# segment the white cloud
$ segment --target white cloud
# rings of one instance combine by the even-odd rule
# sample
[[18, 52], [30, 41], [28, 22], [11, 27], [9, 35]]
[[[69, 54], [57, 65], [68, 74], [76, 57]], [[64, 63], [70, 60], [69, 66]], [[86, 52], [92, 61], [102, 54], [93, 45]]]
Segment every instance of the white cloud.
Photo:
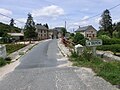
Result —
[[95, 23], [99, 23], [101, 19], [101, 17], [100, 17], [96, 19], [95, 18]]
[[55, 19], [55, 18], [65, 14], [64, 10], [60, 7], [55, 5], [51, 5], [51, 6], [44, 7], [41, 9], [37, 9], [32, 11], [32, 15], [35, 17], [51, 17]]
[[114, 19], [113, 22], [114, 23], [120, 22], [120, 18], [118, 19]]
[[85, 16], [81, 19], [84, 20], [85, 20], [89, 18], [89, 16]]
[[6, 15], [12, 15], [12, 11], [2, 8], [0, 8], [0, 13]]
[[[1, 13], [1, 15], [0, 15], [0, 21], [7, 24], [10, 22], [10, 19], [4, 16], [3, 15], [9, 16], [12, 15], [12, 11], [3, 8], [0, 8], [0, 13]], [[4, 14], [2, 15], [2, 14]]]
[[[19, 18], [17, 19], [18, 21], [15, 21], [15, 24], [17, 27], [20, 27], [23, 28], [26, 22], [27, 19], [26, 18]], [[19, 22], [18, 22], [19, 21]]]
[[85, 16], [79, 21], [72, 24], [75, 26], [84, 26], [89, 25], [89, 21], [87, 20], [89, 17], [90, 16]]

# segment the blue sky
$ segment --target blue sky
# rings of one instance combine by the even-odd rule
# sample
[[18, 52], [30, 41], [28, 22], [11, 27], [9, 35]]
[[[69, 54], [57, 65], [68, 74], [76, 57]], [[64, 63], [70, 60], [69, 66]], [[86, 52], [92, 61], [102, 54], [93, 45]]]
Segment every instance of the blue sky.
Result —
[[[100, 15], [92, 19], [86, 20], [84, 19], [86, 19], [97, 14], [101, 13], [106, 9], [108, 9], [120, 3], [120, 0], [0, 0], [0, 13], [10, 16], [24, 23], [20, 23], [16, 21], [16, 26], [23, 27], [25, 23], [27, 18], [27, 14], [30, 13], [32, 14], [35, 22], [38, 23], [43, 23], [41, 24], [48, 23], [51, 29], [52, 28], [59, 26], [64, 26], [64, 22], [66, 21], [67, 23], [67, 27], [68, 31], [72, 31], [74, 29], [78, 28], [79, 24], [80, 26], [93, 25], [97, 30], [99, 27], [99, 25]], [[120, 21], [120, 6], [110, 11], [112, 16], [113, 22], [117, 22]], [[2, 16], [0, 14], [0, 22], [9, 23], [10, 19]]]

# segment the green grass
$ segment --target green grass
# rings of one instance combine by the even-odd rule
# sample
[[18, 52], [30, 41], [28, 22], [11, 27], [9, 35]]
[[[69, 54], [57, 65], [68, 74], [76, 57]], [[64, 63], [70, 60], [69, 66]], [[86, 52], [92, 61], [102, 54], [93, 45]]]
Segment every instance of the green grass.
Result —
[[8, 54], [12, 53], [26, 46], [27, 45], [21, 44], [8, 44], [7, 46], [6, 44], [6, 49]]
[[85, 67], [92, 68], [93, 70], [97, 75], [102, 77], [107, 81], [114, 85], [120, 85], [120, 62], [114, 61], [109, 62], [105, 62], [99, 57], [92, 56], [90, 53], [85, 52], [81, 55], [80, 56], [73, 52], [71, 56], [70, 55], [70, 60], [72, 61], [74, 66], [78, 66], [82, 67], [80, 66]]

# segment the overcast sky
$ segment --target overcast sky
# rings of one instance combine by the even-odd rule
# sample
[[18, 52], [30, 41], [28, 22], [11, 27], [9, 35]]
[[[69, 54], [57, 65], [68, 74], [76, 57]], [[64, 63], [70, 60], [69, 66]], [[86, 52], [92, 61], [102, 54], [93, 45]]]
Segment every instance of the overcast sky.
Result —
[[[64, 26], [65, 20], [67, 23], [67, 29], [71, 32], [74, 27], [75, 29], [79, 26], [78, 25], [82, 26], [80, 27], [88, 25], [93, 25], [97, 30], [99, 26], [100, 15], [94, 18], [88, 20], [84, 20], [86, 19], [97, 14], [101, 13], [106, 9], [108, 9], [120, 3], [120, 0], [0, 0], [0, 13], [7, 15], [16, 19], [23, 22], [24, 23], [20, 23], [16, 21], [15, 21], [17, 26], [22, 27], [23, 27], [25, 23], [27, 18], [27, 14], [30, 13], [31, 13], [36, 23], [40, 23], [45, 24], [43, 23], [48, 23], [50, 27], [51, 28], [59, 26]], [[120, 21], [120, 6], [114, 9], [110, 10], [113, 21], [114, 22]], [[2, 16], [0, 14], [0, 22], [9, 23], [10, 19]], [[83, 20], [85, 21], [82, 21]]]

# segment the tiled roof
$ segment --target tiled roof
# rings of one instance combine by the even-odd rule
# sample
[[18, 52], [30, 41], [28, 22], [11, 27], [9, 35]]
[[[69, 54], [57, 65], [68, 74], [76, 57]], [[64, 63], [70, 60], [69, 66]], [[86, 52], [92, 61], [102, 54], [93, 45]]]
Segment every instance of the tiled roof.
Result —
[[14, 36], [24, 36], [24, 34], [20, 33], [8, 33], [9, 35]]
[[92, 25], [88, 25], [90, 26], [80, 27], [75, 31], [77, 32], [81, 32], [79, 31], [83, 32], [87, 30], [89, 30], [89, 28], [94, 28], [92, 29], [96, 30]]
[[45, 26], [41, 25], [36, 25], [36, 28], [39, 30], [43, 29], [41, 30], [47, 30], [47, 28]]

